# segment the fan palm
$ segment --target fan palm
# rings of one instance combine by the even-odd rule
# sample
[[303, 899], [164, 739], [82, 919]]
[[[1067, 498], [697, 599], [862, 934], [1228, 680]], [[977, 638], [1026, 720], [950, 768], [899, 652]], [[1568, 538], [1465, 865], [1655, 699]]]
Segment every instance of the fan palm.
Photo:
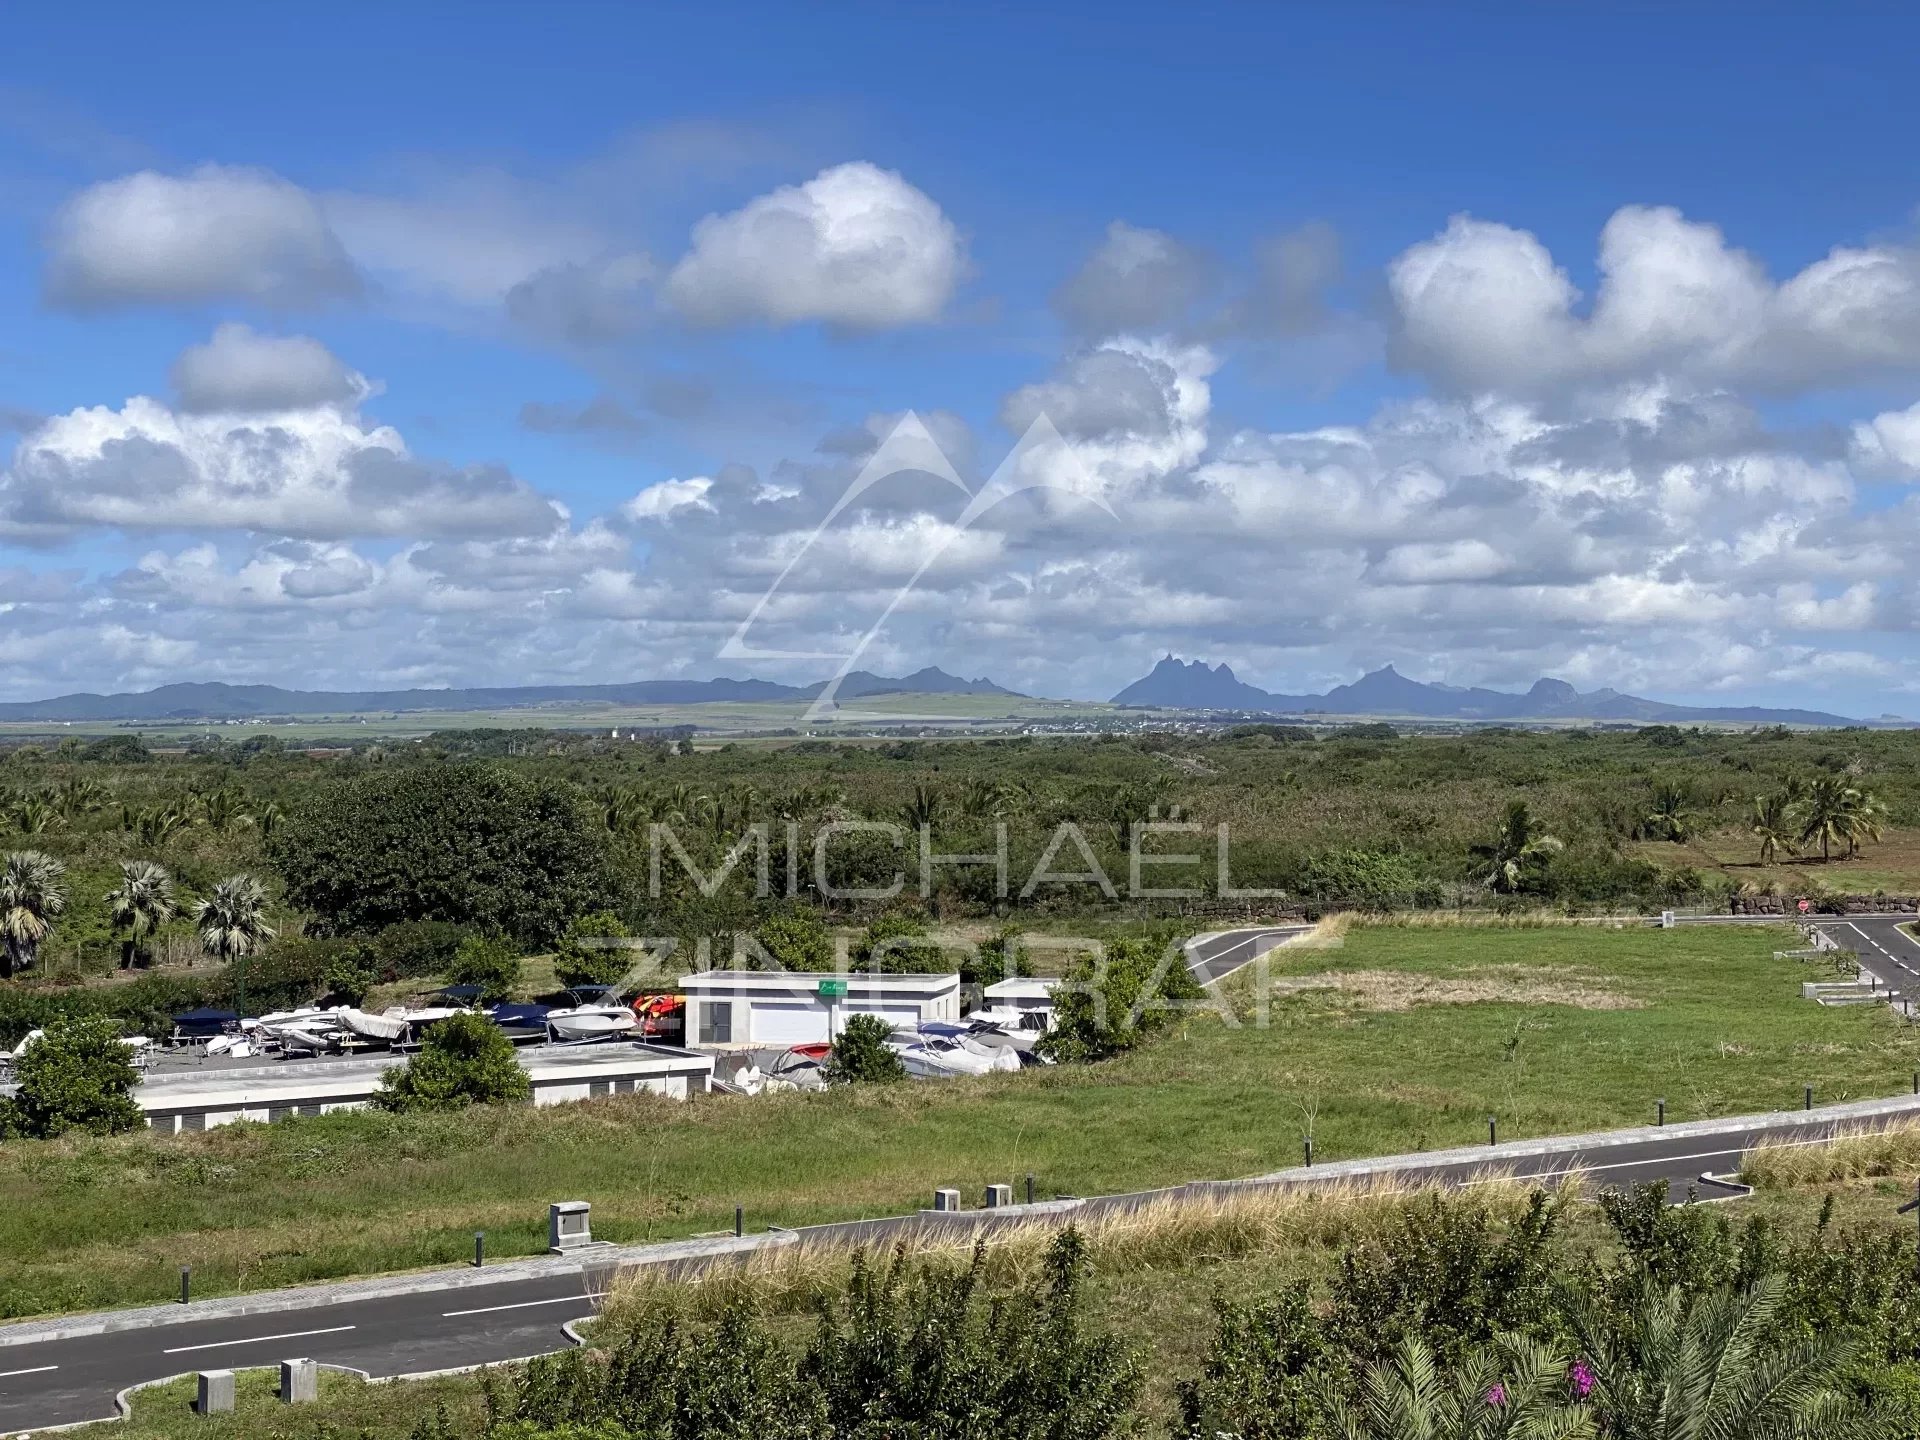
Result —
[[1565, 1365], [1550, 1349], [1517, 1337], [1505, 1336], [1443, 1372], [1428, 1344], [1412, 1335], [1401, 1344], [1392, 1362], [1371, 1368], [1362, 1379], [1357, 1405], [1330, 1389], [1321, 1400], [1330, 1433], [1339, 1440], [1571, 1440], [1596, 1434], [1589, 1412], [1568, 1402]]
[[1751, 1437], [1756, 1440], [1838, 1440], [1874, 1433], [1845, 1387], [1844, 1374], [1857, 1354], [1854, 1342], [1828, 1333], [1806, 1341], [1780, 1341], [1771, 1329], [1785, 1284], [1778, 1275], [1767, 1277], [1746, 1294], [1724, 1291], [1694, 1296], [1648, 1283], [1624, 1321], [1611, 1321], [1593, 1301], [1574, 1304], [1572, 1317], [1579, 1342], [1590, 1361], [1595, 1382], [1589, 1399], [1608, 1436], [1626, 1440], [1705, 1440], [1709, 1437]]
[[1540, 830], [1527, 802], [1517, 799], [1510, 803], [1492, 843], [1473, 847], [1472, 854], [1486, 866], [1482, 882], [1497, 891], [1513, 892], [1519, 888], [1529, 867], [1563, 850], [1565, 842]]
[[266, 896], [260, 883], [250, 875], [240, 874], [218, 883], [211, 896], [196, 904], [193, 917], [204, 951], [215, 959], [231, 964], [252, 954], [277, 932], [265, 921]]
[[121, 969], [151, 962], [151, 941], [162, 925], [177, 913], [171, 876], [166, 869], [150, 861], [136, 860], [121, 863], [121, 884], [107, 895], [110, 922], [115, 931], [123, 934]]
[[68, 894], [63, 883], [65, 869], [61, 863], [43, 852], [29, 850], [9, 854], [0, 870], [0, 978], [9, 978], [18, 970], [31, 967], [41, 945], [66, 907]]
[[1790, 801], [1785, 794], [1772, 794], [1755, 797], [1750, 819], [1750, 831], [1759, 842], [1759, 864], [1770, 864], [1782, 848], [1792, 852], [1797, 835]]

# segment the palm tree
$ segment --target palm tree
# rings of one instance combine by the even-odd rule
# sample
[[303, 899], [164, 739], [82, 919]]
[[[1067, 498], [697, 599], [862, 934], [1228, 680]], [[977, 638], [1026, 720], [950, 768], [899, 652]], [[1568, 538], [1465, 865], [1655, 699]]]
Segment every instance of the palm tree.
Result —
[[63, 782], [55, 792], [54, 801], [63, 819], [70, 825], [86, 815], [102, 809], [106, 801], [106, 791], [97, 781], [73, 775]]
[[1770, 864], [1782, 847], [1792, 853], [1796, 837], [1791, 803], [1783, 793], [1755, 797], [1750, 819], [1750, 831], [1759, 842], [1759, 864]]
[[268, 840], [285, 816], [285, 812], [276, 802], [268, 801], [259, 807], [253, 818], [255, 827], [263, 840]]
[[1857, 855], [1862, 838], [1877, 843], [1882, 839], [1882, 819], [1887, 813], [1887, 806], [1870, 792], [1854, 788], [1847, 792], [1851, 799], [1847, 802], [1845, 827], [1849, 857]]
[[10, 978], [17, 970], [32, 967], [39, 948], [66, 907], [68, 894], [62, 881], [66, 867], [44, 852], [29, 850], [9, 854], [0, 870], [0, 978]]
[[230, 965], [250, 955], [277, 933], [265, 921], [265, 893], [259, 882], [250, 875], [240, 874], [218, 883], [210, 897], [197, 903], [193, 916], [204, 952]]
[[168, 806], [135, 809], [130, 807], [122, 807], [122, 828], [135, 836], [139, 843], [146, 848], [157, 848], [191, 823], [189, 817], [178, 809]]
[[1829, 861], [1832, 841], [1847, 839], [1850, 813], [1858, 793], [1836, 775], [1822, 775], [1815, 778], [1807, 788], [1802, 811], [1802, 824], [1799, 840], [1804, 844], [1817, 839], [1821, 844], [1823, 864]]
[[60, 811], [42, 795], [36, 794], [23, 797], [12, 806], [10, 816], [12, 827], [21, 834], [42, 834], [55, 828], [63, 821]]
[[110, 922], [115, 931], [123, 933], [121, 969], [151, 963], [151, 940], [162, 925], [176, 913], [171, 876], [167, 870], [152, 861], [137, 860], [121, 862], [121, 885], [107, 895]]
[[923, 828], [930, 828], [939, 821], [944, 809], [944, 799], [940, 792], [924, 784], [916, 784], [912, 796], [901, 808], [900, 817], [903, 824], [917, 831]]
[[1683, 843], [1691, 835], [1696, 814], [1691, 807], [1691, 794], [1684, 784], [1664, 780], [1655, 787], [1651, 810], [1642, 820], [1643, 829], [1652, 838], [1668, 840], [1674, 843]]
[[243, 797], [230, 786], [205, 793], [200, 799], [201, 818], [214, 832], [223, 832], [231, 825], [248, 823], [252, 818], [241, 809]]
[[1391, 1363], [1372, 1367], [1361, 1380], [1357, 1406], [1329, 1385], [1320, 1400], [1332, 1435], [1339, 1440], [1574, 1440], [1596, 1434], [1591, 1414], [1582, 1407], [1567, 1403], [1566, 1366], [1550, 1349], [1519, 1337], [1502, 1335], [1492, 1346], [1477, 1350], [1444, 1374], [1429, 1345], [1416, 1335], [1401, 1343]]
[[634, 829], [644, 820], [647, 806], [639, 792], [635, 788], [622, 786], [603, 791], [600, 797], [600, 809], [603, 822], [610, 833], [620, 835]]
[[1782, 1277], [1766, 1276], [1749, 1292], [1722, 1291], [1694, 1297], [1648, 1283], [1623, 1322], [1611, 1322], [1596, 1303], [1575, 1305], [1572, 1318], [1580, 1346], [1590, 1362], [1594, 1385], [1588, 1399], [1606, 1426], [1606, 1434], [1628, 1440], [1678, 1440], [1682, 1437], [1817, 1437], [1828, 1440], [1871, 1433], [1858, 1402], [1845, 1389], [1844, 1374], [1856, 1356], [1856, 1344], [1829, 1331], [1799, 1342], [1776, 1339], [1772, 1324], [1785, 1286]]
[[1539, 830], [1526, 800], [1515, 800], [1510, 803], [1493, 842], [1473, 847], [1472, 854], [1488, 866], [1482, 882], [1494, 890], [1512, 892], [1518, 889], [1529, 866], [1563, 850], [1565, 842]]

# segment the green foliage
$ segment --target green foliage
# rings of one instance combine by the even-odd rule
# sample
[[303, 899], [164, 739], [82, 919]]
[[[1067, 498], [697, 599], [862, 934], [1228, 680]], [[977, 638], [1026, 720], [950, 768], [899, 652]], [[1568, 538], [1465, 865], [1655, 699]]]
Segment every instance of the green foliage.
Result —
[[1346, 908], [1383, 910], [1439, 904], [1441, 897], [1439, 884], [1418, 874], [1411, 857], [1404, 854], [1351, 849], [1318, 852], [1308, 860], [1301, 882], [1302, 893], [1315, 900]]
[[1178, 1433], [1187, 1440], [1210, 1440], [1223, 1435], [1243, 1440], [1307, 1440], [1320, 1434], [1321, 1395], [1332, 1374], [1333, 1355], [1307, 1283], [1297, 1281], [1270, 1298], [1244, 1302], [1216, 1301], [1215, 1338], [1199, 1377], [1181, 1382], [1176, 1389], [1182, 1418]]
[[1096, 1061], [1119, 1055], [1170, 1024], [1205, 993], [1187, 968], [1179, 940], [1154, 937], [1114, 941], [1100, 955], [1085, 957], [1055, 992], [1055, 1028], [1038, 1042], [1043, 1052], [1061, 1061]]
[[323, 979], [328, 995], [337, 1002], [355, 1006], [361, 1005], [378, 981], [378, 975], [365, 948], [355, 947], [330, 962], [325, 970]]
[[423, 762], [370, 772], [320, 786], [279, 826], [269, 849], [287, 884], [288, 899], [339, 933], [368, 932], [409, 920], [441, 920], [510, 935], [527, 944], [550, 945], [561, 937], [570, 918], [605, 908], [611, 898], [608, 833], [573, 786], [487, 764]]
[[454, 985], [474, 985], [480, 987], [480, 1001], [486, 1004], [498, 1003], [510, 997], [520, 980], [521, 964], [517, 948], [511, 941], [499, 936], [468, 935], [460, 942], [446, 971], [448, 982]]
[[639, 955], [633, 948], [600, 946], [589, 943], [595, 940], [627, 939], [631, 934], [617, 915], [607, 911], [598, 911], [570, 921], [556, 951], [556, 974], [564, 986], [615, 984], [625, 977]]
[[143, 1112], [130, 1096], [139, 1078], [117, 1025], [101, 1016], [55, 1022], [15, 1060], [18, 1091], [12, 1103], [12, 1127], [24, 1135], [45, 1138], [77, 1130], [104, 1135], [138, 1128], [144, 1121]]
[[907, 1073], [900, 1055], [886, 1043], [894, 1027], [878, 1016], [858, 1014], [846, 1018], [823, 1069], [827, 1083], [889, 1083], [907, 1079]]
[[421, 1049], [406, 1065], [386, 1070], [373, 1102], [380, 1108], [396, 1112], [457, 1110], [472, 1104], [499, 1104], [530, 1099], [530, 1082], [507, 1036], [482, 1014], [465, 1012], [438, 1022], [428, 1029]]
[[775, 962], [789, 970], [804, 972], [830, 971], [834, 968], [835, 954], [833, 938], [819, 912], [811, 906], [794, 906], [771, 916], [754, 927], [752, 934]]
[[403, 921], [387, 927], [372, 936], [367, 945], [368, 953], [382, 983], [444, 974], [452, 964], [461, 944], [473, 934], [469, 927], [445, 921]]
[[912, 905], [887, 910], [868, 925], [852, 949], [854, 968], [882, 973], [952, 973], [954, 964], [936, 944], [920, 943], [928, 933], [928, 920], [924, 911]]

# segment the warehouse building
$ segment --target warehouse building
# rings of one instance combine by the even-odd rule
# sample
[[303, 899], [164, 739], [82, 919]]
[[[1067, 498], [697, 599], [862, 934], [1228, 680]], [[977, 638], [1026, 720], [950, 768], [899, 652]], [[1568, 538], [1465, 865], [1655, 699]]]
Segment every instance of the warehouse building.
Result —
[[832, 1042], [847, 1018], [857, 1014], [875, 1015], [900, 1029], [913, 1030], [926, 1020], [958, 1021], [961, 1014], [961, 988], [958, 974], [832, 974], [811, 972], [715, 970], [681, 977], [680, 988], [687, 1001], [687, 1040], [703, 1047], [769, 1047]]

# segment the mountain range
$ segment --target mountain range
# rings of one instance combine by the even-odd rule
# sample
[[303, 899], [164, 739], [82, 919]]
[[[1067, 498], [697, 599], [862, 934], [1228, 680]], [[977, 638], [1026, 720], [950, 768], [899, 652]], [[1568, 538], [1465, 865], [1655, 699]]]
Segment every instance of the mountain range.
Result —
[[1667, 704], [1607, 689], [1582, 692], [1563, 680], [1542, 677], [1523, 693], [1425, 683], [1402, 676], [1390, 664], [1322, 694], [1279, 695], [1240, 681], [1226, 664], [1211, 666], [1202, 661], [1183, 662], [1168, 654], [1146, 675], [1112, 697], [1114, 705], [1295, 714], [1411, 716], [1485, 721], [1571, 719], [1649, 723], [1707, 722], [1841, 726], [1862, 723], [1827, 712], [1759, 707], [1702, 707]]
[[[753, 679], [645, 681], [606, 685], [533, 686], [363, 691], [303, 691], [265, 685], [234, 685], [218, 682], [168, 684], [147, 692], [107, 694], [77, 693], [39, 701], [0, 703], [0, 721], [180, 721], [395, 711], [472, 711], [574, 703], [682, 705], [718, 702], [812, 701], [827, 683], [793, 686]], [[966, 680], [929, 666], [904, 677], [885, 677], [862, 671], [850, 672], [841, 682], [836, 698], [849, 699], [894, 693], [1019, 695], [984, 678]]]

